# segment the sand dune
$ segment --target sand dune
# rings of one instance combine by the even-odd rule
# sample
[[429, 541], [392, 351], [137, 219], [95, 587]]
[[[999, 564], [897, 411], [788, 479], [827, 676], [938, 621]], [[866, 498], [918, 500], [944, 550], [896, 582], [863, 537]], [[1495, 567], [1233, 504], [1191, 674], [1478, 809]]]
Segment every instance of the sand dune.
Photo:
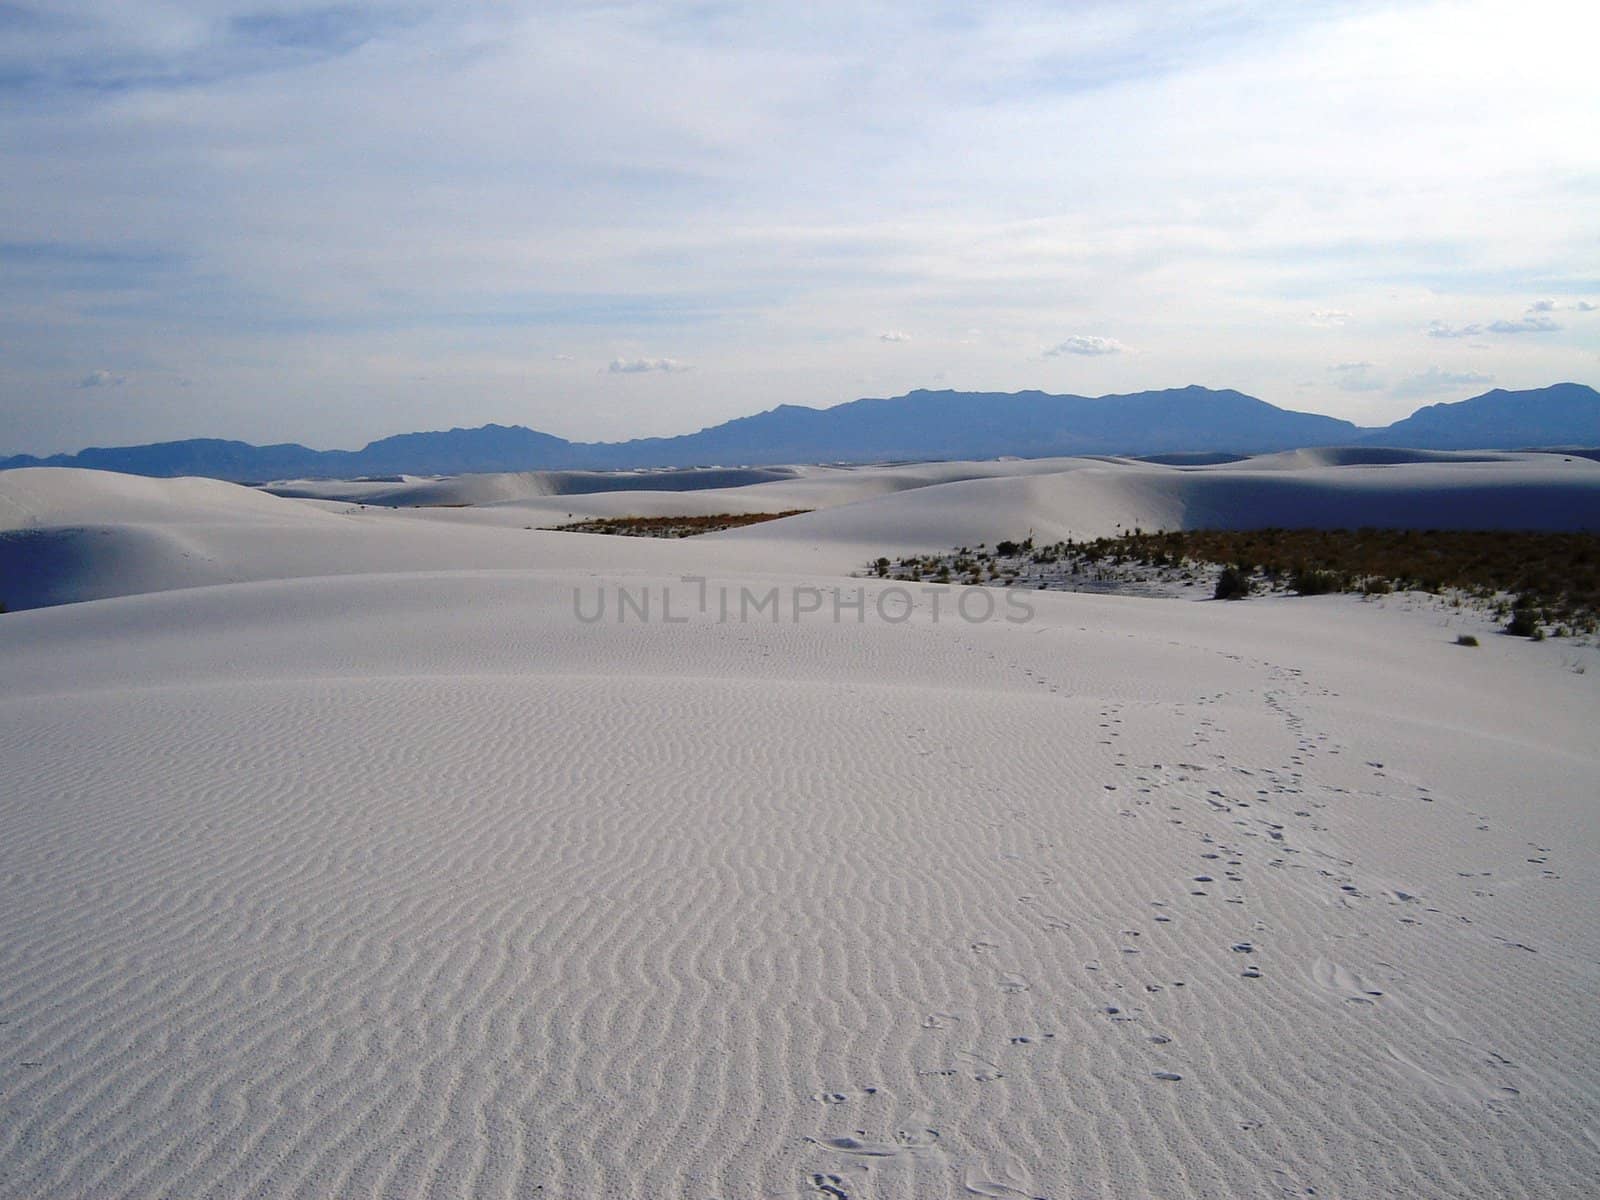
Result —
[[[809, 471], [749, 487], [678, 493], [721, 504], [812, 492], [819, 512], [740, 532], [672, 543], [524, 530], [534, 500], [452, 509], [392, 509], [272, 496], [231, 485], [44, 471], [0, 474], [0, 598], [34, 605], [109, 596], [0, 618], [0, 1197], [787, 1197], [910, 1200], [969, 1197], [1528, 1196], [1582, 1194], [1600, 1163], [1589, 1129], [1600, 1086], [1589, 1046], [1600, 963], [1600, 823], [1593, 802], [1600, 648], [1490, 637], [1486, 617], [1404, 597], [1212, 604], [1064, 594], [904, 589], [839, 577], [871, 551], [1190, 522], [1382, 511], [1579, 523], [1592, 517], [1600, 468], [1516, 457], [1507, 461], [1345, 466], [1236, 464], [1196, 470], [1102, 460]], [[668, 504], [669, 492], [560, 497], [557, 502]]]
[[0, 532], [114, 523], [174, 526], [240, 524], [301, 520], [306, 510], [240, 485], [199, 478], [157, 479], [77, 468], [23, 468], [0, 472]]
[[281, 497], [330, 499], [396, 507], [482, 505], [557, 496], [620, 491], [689, 492], [714, 488], [737, 488], [768, 481], [787, 479], [798, 473], [800, 468], [695, 468], [608, 472], [580, 471], [539, 471], [474, 474], [436, 478], [402, 476], [396, 479], [365, 481], [316, 480], [290, 480], [265, 485], [262, 490]]
[[965, 479], [1050, 473], [1081, 467], [1090, 459], [1006, 460], [969, 462], [893, 464], [874, 467], [820, 466], [757, 468], [711, 468], [626, 472], [533, 472], [371, 482], [326, 480], [289, 481], [268, 485], [265, 490], [280, 496], [377, 504], [393, 507], [472, 507], [490, 523], [512, 523], [527, 514], [546, 520], [568, 516], [679, 515], [823, 508]]
[[881, 553], [927, 552], [1029, 535], [1043, 541], [1106, 536], [1129, 529], [1253, 528], [1268, 524], [1295, 527], [1469, 528], [1571, 530], [1600, 530], [1600, 472], [1590, 460], [1563, 461], [1545, 456], [1515, 456], [1503, 461], [1431, 462], [1389, 466], [1325, 466], [1308, 459], [1292, 465], [1275, 456], [1263, 469], [1236, 463], [1204, 468], [1176, 468], [1133, 462], [1098, 463], [1080, 459], [1077, 469], [1052, 474], [963, 481], [709, 536], [716, 538], [850, 549], [857, 561]]
[[[360, 508], [356, 503], [285, 498], [210, 480], [153, 480], [91, 471], [39, 469], [0, 472], [0, 601], [14, 609], [167, 589], [256, 580], [380, 572], [604, 566], [614, 552], [589, 538], [538, 532], [539, 527], [592, 516], [708, 514], [812, 509], [804, 515], [675, 544], [628, 550], [641, 568], [726, 571], [757, 569], [848, 573], [881, 554], [929, 552], [1030, 534], [1045, 541], [1109, 535], [1128, 528], [1241, 528], [1261, 525], [1600, 529], [1600, 462], [1549, 454], [1432, 456], [1421, 462], [1329, 466], [1322, 451], [1199, 468], [1183, 468], [1121, 460], [1081, 459], [797, 469], [788, 477], [739, 487], [573, 493], [457, 507]], [[490, 496], [523, 477], [486, 477]], [[429, 482], [464, 489], [477, 485], [467, 480]]]
[[[1589, 1044], [1599, 959], [1594, 678], [1561, 670], [1555, 648], [1502, 639], [1467, 654], [1452, 645], [1456, 616], [1328, 599], [1221, 605], [1046, 594], [1028, 622], [936, 620], [924, 594], [906, 622], [816, 615], [725, 624], [685, 603], [683, 623], [658, 620], [679, 573], [640, 571], [648, 542], [568, 537], [609, 551], [611, 567], [264, 581], [77, 605], [0, 617], [0, 1039], [6, 1063], [0, 1194], [9, 1196], [809, 1196], [880, 1200], [983, 1196], [1580, 1195], [1600, 1163], [1583, 1131], [1600, 1087]], [[572, 602], [623, 588], [656, 596], [657, 621], [577, 620]], [[759, 592], [795, 581], [753, 569], [723, 582]]]
[[1541, 462], [1539, 456], [1526, 453], [1487, 451], [1437, 451], [1365, 446], [1355, 447], [1317, 447], [1257, 456], [1238, 460], [1249, 463], [1249, 469], [1304, 469], [1310, 467], [1383, 466], [1435, 463]]

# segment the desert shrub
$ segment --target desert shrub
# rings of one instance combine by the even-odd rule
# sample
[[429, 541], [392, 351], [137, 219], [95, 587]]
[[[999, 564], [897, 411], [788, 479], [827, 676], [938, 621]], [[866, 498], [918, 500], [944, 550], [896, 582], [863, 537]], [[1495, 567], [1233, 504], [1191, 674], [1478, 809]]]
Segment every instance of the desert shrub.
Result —
[[1218, 578], [1213, 597], [1219, 600], [1232, 600], [1241, 599], [1249, 595], [1251, 587], [1248, 577], [1235, 567], [1225, 567]]
[[669, 516], [626, 516], [614, 518], [596, 518], [550, 527], [553, 531], [630, 536], [679, 538], [740, 527], [802, 514], [808, 510], [786, 510], [782, 512]]
[[1015, 556], [1021, 552], [1022, 548], [1017, 542], [1009, 540], [1002, 540], [996, 544], [995, 549], [996, 554], [1003, 557], [1011, 557]]
[[[1114, 537], [1034, 544], [1034, 538], [1005, 540], [1006, 561], [1031, 560], [1038, 568], [1064, 564], [1087, 578], [1121, 579], [1128, 563], [1140, 563], [1185, 572], [1195, 566], [1255, 565], [1247, 578], [1265, 578], [1267, 587], [1309, 594], [1346, 590], [1381, 596], [1385, 590], [1429, 590], [1493, 612], [1501, 625], [1512, 617], [1511, 597], [1526, 596], [1541, 628], [1565, 627], [1572, 635], [1600, 632], [1600, 533], [1563, 533], [1382, 529], [1338, 530], [1265, 528], [1253, 530], [1131, 531]], [[944, 569], [961, 578], [984, 569], [995, 575], [994, 558], [982, 548], [961, 547], [944, 556], [905, 559], [889, 573], [929, 577]], [[673, 518], [672, 522], [687, 532], [686, 519]]]
[[1538, 619], [1538, 614], [1533, 608], [1518, 606], [1514, 610], [1505, 630], [1508, 634], [1542, 640], [1542, 631]]
[[888, 573], [890, 565], [890, 560], [886, 557], [879, 557], [874, 564], [874, 569], [877, 576], [881, 578], [886, 577]]
[[1479, 643], [1478, 639], [1473, 635], [1467, 634], [1460, 634], [1456, 640], [1457, 646], [1470, 647], [1477, 647]]
[[1294, 573], [1290, 583], [1291, 590], [1302, 596], [1312, 596], [1332, 593], [1340, 590], [1340, 579], [1334, 572], [1311, 568], [1302, 568]]

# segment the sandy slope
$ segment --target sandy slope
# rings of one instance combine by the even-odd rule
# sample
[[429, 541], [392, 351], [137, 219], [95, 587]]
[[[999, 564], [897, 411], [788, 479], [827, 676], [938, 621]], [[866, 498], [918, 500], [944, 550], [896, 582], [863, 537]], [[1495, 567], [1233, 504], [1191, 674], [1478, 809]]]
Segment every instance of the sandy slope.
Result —
[[[1256, 599], [1239, 605], [1032, 593], [983, 622], [960, 619], [958, 591], [915, 591], [911, 617], [882, 585], [835, 621], [827, 550], [768, 536], [668, 543], [525, 532], [402, 513], [345, 515], [301, 501], [110, 480], [64, 482], [77, 519], [159, 575], [134, 538], [182, 536], [255, 579], [0, 616], [0, 1197], [851, 1197], [1489, 1197], [1585, 1194], [1600, 1168], [1594, 993], [1600, 982], [1600, 816], [1595, 807], [1600, 651], [1486, 636], [1476, 651], [1452, 643], [1474, 618], [1406, 601]], [[1021, 488], [1021, 512], [1114, 467], [1130, 502], [1165, 502], [1146, 483], [1185, 473], [1090, 464], [1063, 475], [952, 482], [920, 490]], [[722, 622], [718, 604], [775, 590], [778, 608]], [[24, 479], [33, 517], [49, 516], [48, 480]], [[686, 572], [710, 577], [704, 613]]]
[[913, 621], [583, 624], [561, 572], [253, 583], [20, 614], [1, 621], [0, 1044], [6, 1069], [0, 1195], [650, 1196], [1273, 1195], [1549, 1195], [1586, 1186], [1600, 1160], [1585, 1132], [1600, 1088], [1589, 1045], [1600, 952], [1595, 930], [1594, 683], [1523, 642], [1461, 652], [1434, 618], [1331, 601], [1205, 605], [1044, 595], [1028, 624]]

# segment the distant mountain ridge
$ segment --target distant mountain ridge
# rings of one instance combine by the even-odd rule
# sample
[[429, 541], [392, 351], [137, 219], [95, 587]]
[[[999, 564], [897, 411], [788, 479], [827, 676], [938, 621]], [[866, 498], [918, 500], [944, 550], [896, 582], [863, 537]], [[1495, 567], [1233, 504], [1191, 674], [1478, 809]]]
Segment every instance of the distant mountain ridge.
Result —
[[785, 405], [688, 434], [611, 443], [578, 443], [516, 425], [401, 434], [372, 442], [359, 450], [318, 451], [293, 443], [262, 446], [236, 441], [197, 439], [127, 447], [87, 449], [77, 454], [0, 459], [0, 469], [28, 466], [88, 467], [156, 477], [195, 475], [236, 481], [399, 474], [429, 475], [531, 470], [614, 469], [727, 465], [1083, 455], [1247, 454], [1332, 445], [1402, 446], [1414, 449], [1508, 449], [1527, 446], [1600, 445], [1600, 393], [1584, 384], [1566, 383], [1525, 391], [1496, 389], [1461, 402], [1431, 405], [1383, 429], [1364, 429], [1336, 417], [1286, 410], [1236, 391], [1192, 387], [1093, 397], [1039, 392], [987, 393], [918, 390], [899, 397], [858, 400], [827, 409]]
[[1466, 449], [1572, 445], [1593, 447], [1600, 444], [1600, 392], [1577, 383], [1564, 383], [1525, 392], [1496, 389], [1460, 402], [1429, 405], [1364, 439], [1368, 444], [1425, 449]]

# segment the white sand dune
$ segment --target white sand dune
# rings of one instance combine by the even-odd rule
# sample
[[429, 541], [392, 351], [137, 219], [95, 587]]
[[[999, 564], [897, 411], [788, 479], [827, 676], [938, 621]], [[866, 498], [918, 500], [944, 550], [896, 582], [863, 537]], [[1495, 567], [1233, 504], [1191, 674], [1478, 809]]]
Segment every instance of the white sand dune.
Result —
[[220, 481], [196, 478], [158, 479], [76, 468], [24, 468], [0, 471], [0, 532], [94, 524], [117, 523], [175, 526], [242, 524], [281, 521], [293, 508], [255, 490]]
[[589, 516], [684, 515], [812, 509], [799, 516], [695, 539], [695, 549], [667, 543], [629, 551], [643, 567], [694, 569], [701, 558], [717, 571], [754, 567], [848, 573], [881, 554], [923, 553], [1031, 534], [1044, 541], [1109, 535], [1128, 528], [1248, 528], [1269, 521], [1292, 526], [1548, 529], [1600, 529], [1600, 462], [1548, 455], [1457, 456], [1451, 461], [1333, 467], [1308, 452], [1203, 468], [1179, 468], [1120, 460], [1081, 459], [796, 469], [796, 477], [738, 487], [682, 491], [620, 490], [446, 507], [362, 508], [353, 503], [284, 498], [209, 480], [150, 480], [102, 472], [45, 468], [0, 472], [0, 601], [15, 609], [173, 588], [266, 579], [379, 572], [600, 565], [612, 561], [610, 550], [585, 538], [539, 532], [539, 528]]
[[1536, 453], [1496, 451], [1441, 451], [1359, 446], [1355, 447], [1317, 447], [1250, 457], [1243, 460], [1249, 470], [1272, 469], [1302, 469], [1310, 467], [1388, 466], [1428, 463], [1547, 462], [1546, 458]]
[[[837, 577], [865, 546], [1019, 533], [1018, 517], [1089, 531], [1266, 504], [1358, 508], [1378, 492], [1433, 512], [1443, 492], [1556, 520], [1554, 496], [1592, 514], [1596, 467], [1510, 462], [1188, 469], [1087, 461], [1030, 476], [948, 479], [738, 533], [671, 543], [476, 525], [473, 510], [353, 511], [207, 483], [28, 472], [0, 474], [0, 598], [28, 570], [37, 594], [148, 592], [0, 615], [0, 1197], [797, 1197], [904, 1200], [986, 1197], [1541, 1197], [1586, 1194], [1600, 1169], [1594, 993], [1600, 981], [1599, 649], [1488, 636], [1483, 618], [1401, 597], [1199, 603], [1065, 594], [894, 588]], [[178, 577], [178, 546], [208, 565]]]
[[324, 480], [289, 481], [268, 485], [266, 490], [278, 496], [364, 503], [404, 508], [471, 508], [475, 523], [513, 524], [611, 516], [703, 515], [826, 508], [966, 479], [1053, 473], [1080, 467], [1094, 460], [1078, 459], [1006, 460], [854, 466], [812, 466], [761, 468], [704, 468], [667, 471], [611, 472], [531, 472], [375, 482]]
[[286, 480], [265, 485], [262, 490], [282, 497], [328, 499], [398, 507], [483, 505], [560, 496], [619, 491], [686, 492], [715, 488], [735, 488], [794, 477], [804, 468], [774, 467], [770, 468], [696, 468], [608, 472], [582, 471], [539, 471], [474, 474], [434, 478], [407, 476], [375, 480]]
[[[34, 468], [0, 472], [0, 602], [15, 610], [154, 591], [257, 580], [411, 571], [443, 571], [568, 566], [579, 570], [613, 562], [607, 539], [525, 530], [523, 524], [462, 522], [447, 531], [422, 516], [469, 510], [391, 510], [309, 500], [284, 499], [236, 485], [207, 480], [158, 480], [71, 469]], [[641, 563], [672, 570], [672, 545], [653, 542], [636, 548]]]
[[540, 533], [539, 528], [591, 516], [684, 515], [812, 509], [800, 516], [695, 539], [695, 549], [668, 543], [630, 550], [642, 567], [731, 570], [754, 567], [848, 573], [881, 554], [923, 553], [1031, 534], [1044, 541], [1102, 536], [1133, 528], [1239, 528], [1270, 522], [1299, 526], [1546, 529], [1600, 529], [1600, 462], [1548, 455], [1456, 456], [1450, 461], [1332, 467], [1308, 452], [1203, 468], [1179, 468], [1120, 460], [1081, 459], [796, 469], [795, 477], [745, 486], [684, 491], [625, 490], [527, 498], [460, 507], [361, 508], [354, 503], [285, 498], [210, 480], [151, 480], [92, 471], [40, 468], [0, 472], [0, 601], [14, 609], [174, 588], [267, 579], [381, 572], [604, 565], [613, 551], [586, 538]]
[[[1023, 1196], [1378, 1195], [1535, 1196], [1582, 1193], [1598, 1162], [1582, 1132], [1600, 1089], [1590, 1044], [1597, 975], [1594, 686], [1521, 641], [1460, 652], [1436, 618], [1328, 601], [1206, 605], [1046, 595], [1029, 624], [933, 622], [925, 596], [909, 622], [581, 623], [564, 571], [273, 581], [65, 607], [0, 619], [0, 1021], [6, 1076], [0, 1190], [5, 1196]], [[630, 574], [630, 588], [679, 586]]]
[[1107, 536], [1129, 529], [1253, 528], [1273, 524], [1285, 527], [1552, 530], [1600, 530], [1600, 463], [1539, 455], [1388, 465], [1328, 465], [1315, 458], [1285, 461], [1286, 456], [1201, 468], [1179, 468], [1126, 461], [1075, 460], [1076, 468], [1047, 474], [967, 480], [709, 536], [849, 548], [857, 560], [879, 553], [926, 552], [1032, 534], [1041, 541]]

